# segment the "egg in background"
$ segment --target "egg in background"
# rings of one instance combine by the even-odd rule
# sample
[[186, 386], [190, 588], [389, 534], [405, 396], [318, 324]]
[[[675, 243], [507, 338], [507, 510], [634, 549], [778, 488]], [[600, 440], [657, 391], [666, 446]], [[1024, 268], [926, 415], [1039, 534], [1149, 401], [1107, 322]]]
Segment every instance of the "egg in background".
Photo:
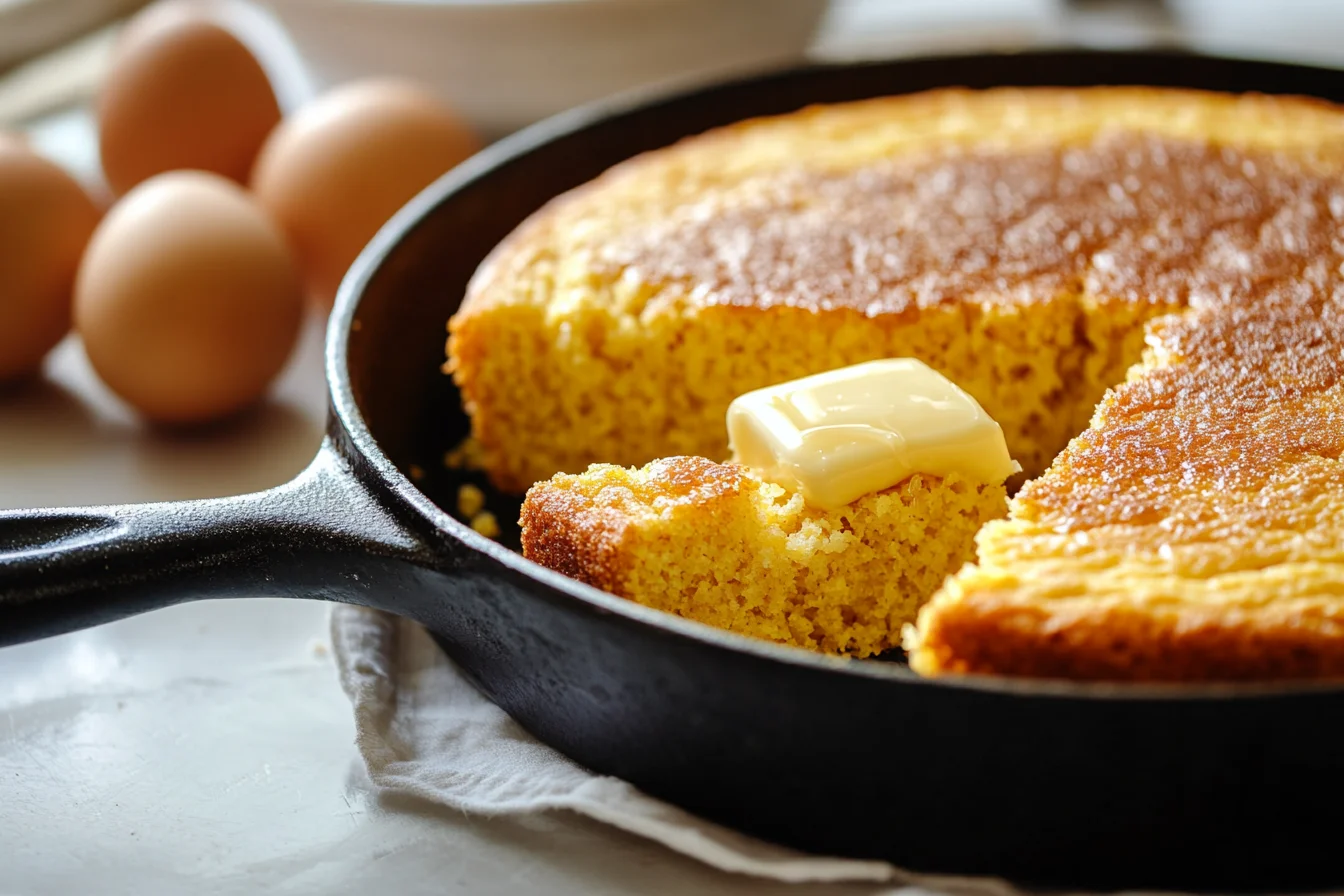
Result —
[[103, 212], [75, 179], [59, 166], [31, 151], [21, 139], [0, 133], [0, 383], [25, 377], [37, 370], [45, 356], [71, 328], [72, 289], [82, 254]]
[[358, 254], [390, 217], [421, 190], [480, 148], [479, 140], [461, 120], [426, 89], [399, 79], [377, 79], [341, 85], [296, 110], [273, 131], [261, 149], [251, 176], [251, 186], [261, 204], [281, 226], [293, 245], [311, 294], [321, 307], [329, 309], [341, 280]]
[[280, 105], [264, 68], [240, 39], [208, 16], [204, 6], [182, 0], [153, 5], [131, 19], [119, 36], [96, 105], [101, 162], [109, 188], [118, 196], [153, 175], [172, 170], [191, 169], [213, 172], [244, 184], [260, 147], [281, 117]]
[[286, 364], [296, 341], [304, 307], [301, 278], [282, 232], [240, 186], [219, 175], [194, 170], [160, 174], [136, 186], [108, 213], [91, 239], [77, 275], [74, 309], [75, 325], [94, 370], [113, 391], [152, 421], [171, 424], [203, 423], [234, 414], [257, 401]]

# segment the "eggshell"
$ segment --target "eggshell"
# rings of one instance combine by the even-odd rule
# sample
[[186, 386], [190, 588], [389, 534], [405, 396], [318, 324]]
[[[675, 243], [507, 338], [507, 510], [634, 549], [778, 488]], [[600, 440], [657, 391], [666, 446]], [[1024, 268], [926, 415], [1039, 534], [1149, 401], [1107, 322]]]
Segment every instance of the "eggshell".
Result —
[[136, 187], [115, 206], [95, 232], [80, 267], [75, 292], [75, 322], [93, 366], [106, 385], [150, 419], [173, 424], [202, 422], [229, 415], [256, 401], [285, 364], [297, 337], [303, 306], [301, 281], [281, 232], [239, 186], [219, 176], [202, 172], [173, 172], [155, 177]]
[[290, 115], [268, 138], [256, 162], [251, 182], [258, 199], [280, 224], [294, 245], [312, 295], [328, 309], [347, 269], [380, 227], [412, 197], [477, 149], [480, 142], [460, 120], [428, 91], [405, 81], [380, 79], [353, 83], [336, 88]]
[[0, 138], [0, 382], [20, 378], [36, 370], [49, 350], [57, 344], [70, 328], [72, 290], [81, 255], [99, 220], [101, 212], [77, 181], [57, 165], [35, 154], [18, 140]]
[[99, 147], [105, 178], [118, 196], [149, 177], [169, 170], [194, 169], [214, 172], [244, 183], [261, 144], [282, 116], [276, 96], [261, 65], [241, 41], [190, 3], [174, 2], [153, 6], [134, 18], [119, 37], [97, 104]]

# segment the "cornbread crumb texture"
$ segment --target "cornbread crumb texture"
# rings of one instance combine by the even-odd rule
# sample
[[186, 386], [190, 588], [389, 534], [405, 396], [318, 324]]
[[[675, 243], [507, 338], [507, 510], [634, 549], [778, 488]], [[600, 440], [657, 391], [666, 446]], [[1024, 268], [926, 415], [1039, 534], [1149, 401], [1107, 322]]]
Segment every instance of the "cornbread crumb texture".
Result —
[[485, 454], [479, 442], [473, 438], [468, 437], [451, 450], [445, 452], [443, 459], [443, 465], [446, 469], [455, 470], [485, 470]]
[[478, 533], [489, 538], [496, 538], [502, 533], [497, 518], [490, 511], [481, 511], [471, 516], [471, 527]]
[[502, 532], [497, 519], [491, 511], [485, 509], [486, 503], [486, 495], [477, 485], [466, 483], [459, 486], [457, 492], [457, 508], [459, 516], [463, 519], [478, 533], [490, 538], [498, 538]]
[[805, 505], [801, 497], [756, 477], [745, 468], [694, 457], [671, 457], [634, 469], [596, 464], [580, 475], [561, 474], [529, 490], [521, 514], [523, 553], [540, 564], [639, 603], [742, 634], [831, 653], [868, 657], [898, 645], [901, 630], [949, 573], [971, 559], [973, 534], [987, 521], [1004, 515], [1007, 500], [1002, 485], [979, 485], [954, 476], [942, 480], [918, 475], [891, 489], [865, 497], [837, 512], [820, 511]]
[[485, 496], [483, 491], [475, 485], [469, 483], [459, 486], [457, 497], [457, 505], [460, 515], [469, 520], [485, 507]]
[[1185, 305], [1199, 291], [1232, 288], [1249, 275], [1244, 265], [1272, 252], [1268, 240], [1256, 256], [1257, 225], [1283, 226], [1344, 148], [1344, 125], [1333, 107], [1316, 102], [1171, 91], [1109, 89], [949, 91], [821, 108], [726, 128], [630, 161], [547, 207], [511, 236], [480, 269], [452, 326], [448, 355], [495, 484], [517, 492], [559, 470], [575, 472], [594, 462], [637, 464], [671, 453], [726, 457], [723, 416], [731, 399], [752, 389], [879, 357], [918, 357], [966, 389], [1003, 426], [1011, 453], [1034, 476], [1087, 424], [1098, 399], [1141, 357], [1145, 321]]

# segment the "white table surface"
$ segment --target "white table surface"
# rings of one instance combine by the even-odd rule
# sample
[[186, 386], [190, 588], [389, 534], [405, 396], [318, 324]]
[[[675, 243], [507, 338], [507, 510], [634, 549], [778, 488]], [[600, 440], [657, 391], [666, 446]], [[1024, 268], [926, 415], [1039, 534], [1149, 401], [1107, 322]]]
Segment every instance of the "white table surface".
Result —
[[[523, 820], [471, 818], [371, 792], [354, 750], [350, 709], [336, 682], [327, 644], [327, 609], [321, 604], [258, 599], [188, 605], [49, 640], [0, 650], [0, 895], [53, 893], [584, 893], [716, 893], [865, 894], [883, 890], [872, 886], [784, 887], [715, 872], [647, 843], [566, 814]], [[177, 499], [241, 493], [281, 483], [306, 465], [321, 438], [323, 402], [319, 322], [311, 321], [298, 352], [271, 400], [243, 421], [205, 437], [170, 437], [147, 431], [98, 384], [73, 340], [54, 352], [40, 386], [0, 397], [0, 508]], [[1344, 4], [1328, 0], [1286, 0], [1273, 4], [1184, 0], [1174, 5], [1224, 47], [1343, 63]], [[36, 140], [80, 172], [95, 161], [88, 116], [78, 111], [39, 123]], [[830, 24], [838, 52], [872, 53], [890, 6], [863, 0]], [[1051, 2], [1020, 3], [1003, 19], [1029, 20]], [[983, 40], [963, 26], [943, 29], [948, 41]], [[898, 47], [909, 34], [899, 22], [887, 28], [886, 45]], [[910, 6], [945, 10], [946, 3], [920, 0]], [[1009, 0], [985, 4], [1009, 10]]]

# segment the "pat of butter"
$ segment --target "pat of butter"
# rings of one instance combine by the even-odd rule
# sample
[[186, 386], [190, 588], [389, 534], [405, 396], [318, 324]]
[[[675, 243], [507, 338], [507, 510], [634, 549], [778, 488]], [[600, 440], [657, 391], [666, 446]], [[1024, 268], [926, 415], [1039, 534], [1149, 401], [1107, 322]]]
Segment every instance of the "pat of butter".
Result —
[[806, 502], [825, 509], [843, 506], [866, 494], [894, 486], [917, 472], [942, 477], [955, 473], [984, 484], [1000, 482], [1022, 468], [1010, 457], [1000, 426], [961, 388], [917, 359], [901, 358], [868, 362], [765, 388], [738, 397], [726, 413], [729, 440], [735, 461], [756, 470], [763, 478], [801, 492]]

